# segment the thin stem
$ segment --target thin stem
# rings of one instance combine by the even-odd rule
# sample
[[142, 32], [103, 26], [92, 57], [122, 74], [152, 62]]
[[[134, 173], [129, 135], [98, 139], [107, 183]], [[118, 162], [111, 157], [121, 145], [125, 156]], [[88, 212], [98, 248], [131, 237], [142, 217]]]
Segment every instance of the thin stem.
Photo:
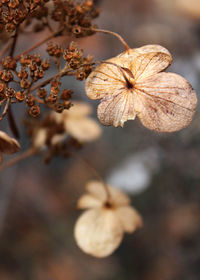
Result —
[[92, 28], [92, 31], [96, 32], [100, 32], [102, 33], [114, 35], [116, 37], [121, 41], [124, 46], [126, 50], [129, 50], [130, 48], [123, 38], [122, 37], [122, 36], [117, 33], [107, 30], [101, 29]]
[[44, 43], [53, 38], [63, 31], [64, 28], [63, 27], [61, 28], [57, 31], [54, 32], [39, 42], [33, 46], [17, 55], [14, 59], [17, 60], [19, 60], [21, 56], [26, 54], [32, 51], [40, 46]]
[[13, 57], [14, 52], [17, 40], [18, 36], [18, 30], [17, 28], [13, 37], [13, 40], [10, 51], [9, 52], [9, 56]]
[[53, 80], [54, 79], [59, 78], [57, 77], [61, 77], [67, 73], [71, 71], [72, 70], [65, 71], [67, 70], [63, 71], [65, 70], [62, 71], [55, 75], [49, 78], [42, 82], [37, 85], [36, 85], [31, 88], [30, 88], [29, 92], [31, 92], [41, 87], [43, 87]]
[[[11, 39], [1, 51], [0, 54], [0, 61], [4, 55], [7, 51], [11, 45], [12, 44], [12, 40]], [[1, 65], [1, 61], [0, 63]]]
[[7, 162], [0, 164], [0, 172], [4, 170], [4, 169], [9, 167], [12, 166], [20, 161], [29, 157], [33, 155], [37, 152], [37, 149], [36, 149], [32, 147], [31, 148], [25, 151], [21, 154], [14, 158], [7, 161]]
[[106, 200], [108, 200], [105, 202], [110, 202], [111, 197], [109, 189], [107, 184], [106, 184], [101, 176], [93, 166], [91, 166], [91, 164], [85, 159], [76, 154], [72, 153], [72, 155], [78, 159], [86, 165], [98, 179], [102, 184], [105, 190], [107, 198]]

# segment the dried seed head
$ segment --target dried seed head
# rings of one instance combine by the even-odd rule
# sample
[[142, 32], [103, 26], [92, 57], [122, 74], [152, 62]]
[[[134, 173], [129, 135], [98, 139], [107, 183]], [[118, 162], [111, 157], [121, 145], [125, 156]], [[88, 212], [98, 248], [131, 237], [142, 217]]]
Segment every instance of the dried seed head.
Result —
[[39, 88], [37, 92], [38, 97], [42, 98], [42, 99], [46, 97], [47, 95], [47, 90], [43, 88]]
[[73, 93], [73, 91], [69, 89], [65, 89], [62, 91], [61, 98], [61, 99], [66, 100], [72, 99], [71, 98]]
[[15, 95], [15, 98], [20, 102], [24, 101], [26, 96], [24, 92], [18, 91], [17, 91]]
[[40, 107], [37, 105], [32, 106], [29, 110], [29, 115], [33, 117], [38, 117], [40, 114]]
[[122, 126], [128, 120], [134, 119], [137, 115], [145, 127], [150, 129], [162, 132], [171, 132], [179, 130], [185, 127], [191, 122], [197, 103], [196, 93], [188, 82], [182, 77], [173, 73], [168, 73], [160, 72], [167, 68], [172, 63], [172, 58], [169, 52], [161, 46], [155, 45], [149, 45], [136, 49], [130, 49], [115, 57], [99, 65], [88, 77], [86, 83], [86, 94], [92, 99], [103, 99], [98, 107], [98, 119], [105, 125]]

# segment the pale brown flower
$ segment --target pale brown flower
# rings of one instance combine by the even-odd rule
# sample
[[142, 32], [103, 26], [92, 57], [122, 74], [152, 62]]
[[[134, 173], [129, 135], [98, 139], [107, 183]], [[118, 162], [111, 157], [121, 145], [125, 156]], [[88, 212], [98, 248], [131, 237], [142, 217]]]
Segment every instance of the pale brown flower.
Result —
[[8, 154], [12, 154], [18, 152], [20, 149], [20, 145], [17, 140], [14, 140], [16, 139], [10, 137], [9, 135], [4, 132], [0, 130], [0, 162], [2, 158], [2, 153]]
[[68, 110], [65, 110], [61, 113], [59, 113], [53, 112], [52, 115], [58, 123], [63, 123], [66, 133], [67, 133], [76, 139], [81, 142], [88, 142], [96, 140], [101, 134], [101, 129], [97, 122], [92, 119], [89, 115], [91, 114], [92, 110], [91, 106], [85, 103], [79, 102], [73, 102], [73, 106]]
[[167, 68], [172, 63], [172, 58], [168, 50], [161, 46], [157, 45], [149, 45], [136, 49], [131, 49], [127, 50], [116, 57], [110, 59], [100, 64], [88, 77], [86, 83], [86, 93], [90, 99], [102, 99], [98, 109], [98, 119], [105, 125], [112, 125], [116, 127], [121, 126], [128, 120], [134, 119], [137, 115], [144, 126], [150, 129], [163, 132], [170, 132], [179, 130], [185, 127], [191, 122], [197, 103], [196, 93], [188, 82], [182, 77], [174, 73], [166, 73], [160, 72]]
[[83, 195], [78, 202], [78, 208], [83, 209], [88, 209], [81, 215], [76, 223], [74, 232], [76, 241], [79, 247], [86, 253], [99, 258], [108, 256], [118, 247], [122, 240], [124, 232], [133, 233], [138, 228], [142, 226], [142, 218], [134, 208], [130, 206], [130, 200], [126, 195], [117, 189], [110, 186], [108, 186], [109, 196], [109, 201], [103, 183], [98, 181], [90, 181], [86, 187], [88, 193]]

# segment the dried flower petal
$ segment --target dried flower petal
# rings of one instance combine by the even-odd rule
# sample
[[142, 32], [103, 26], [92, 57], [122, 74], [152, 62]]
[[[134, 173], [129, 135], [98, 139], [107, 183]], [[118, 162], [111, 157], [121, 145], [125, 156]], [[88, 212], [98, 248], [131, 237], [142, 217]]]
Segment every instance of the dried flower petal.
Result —
[[89, 118], [83, 118], [77, 119], [68, 118], [65, 122], [65, 128], [68, 133], [76, 139], [80, 141], [81, 142], [87, 142], [95, 140], [100, 137], [101, 131], [101, 130], [98, 124], [93, 120]]
[[138, 116], [145, 127], [153, 130], [170, 132], [178, 130], [186, 126], [191, 122], [196, 106], [197, 101], [195, 92], [192, 88], [190, 84], [182, 77], [176, 74], [172, 73], [160, 73], [151, 77], [143, 83], [138, 83], [136, 88], [137, 93], [135, 101], [135, 109], [139, 112]]
[[[96, 198], [102, 201], [102, 205], [104, 204], [107, 198], [107, 195], [105, 191], [105, 188], [102, 182], [94, 180], [90, 181], [89, 181], [86, 186], [86, 189], [91, 196]], [[109, 185], [106, 186], [108, 187], [110, 194], [111, 198], [110, 198], [113, 204], [119, 206], [124, 206], [129, 204], [130, 202], [130, 201], [129, 197], [118, 189], [114, 188]]]
[[135, 118], [137, 114], [144, 126], [150, 129], [162, 132], [170, 132], [179, 130], [185, 127], [191, 122], [197, 103], [196, 93], [188, 82], [182, 77], [176, 74], [170, 73], [159, 73], [167, 68], [172, 63], [172, 58], [169, 52], [164, 47], [157, 45], [149, 45], [136, 49], [130, 49], [117, 56], [102, 63], [90, 74], [86, 82], [86, 94], [92, 99], [102, 99], [98, 109], [98, 118], [104, 125], [123, 126], [124, 122]]
[[74, 104], [69, 110], [65, 110], [61, 113], [59, 113], [53, 112], [52, 116], [58, 124], [64, 123], [63, 124], [67, 134], [68, 133], [73, 137], [79, 141], [82, 142], [87, 142], [95, 140], [99, 137], [101, 133], [101, 129], [97, 122], [93, 120], [89, 117], [89, 114], [91, 114], [92, 109], [89, 105], [84, 103], [74, 102]]
[[109, 255], [118, 247], [122, 240], [123, 236], [123, 230], [120, 223], [118, 218], [113, 211], [109, 210], [95, 209], [91, 209], [82, 214], [78, 220], [75, 227], [75, 238], [79, 246], [84, 252], [97, 257], [105, 257]]
[[0, 131], [0, 152], [2, 152], [6, 154], [12, 154], [18, 152], [20, 149], [20, 145], [16, 139], [12, 138], [5, 133], [6, 132]]
[[128, 233], [131, 233], [135, 231], [136, 229], [141, 227], [142, 225], [142, 219], [141, 217], [136, 210], [129, 206], [124, 206], [126, 207], [121, 207], [116, 209], [117, 214], [123, 227], [123, 230]]

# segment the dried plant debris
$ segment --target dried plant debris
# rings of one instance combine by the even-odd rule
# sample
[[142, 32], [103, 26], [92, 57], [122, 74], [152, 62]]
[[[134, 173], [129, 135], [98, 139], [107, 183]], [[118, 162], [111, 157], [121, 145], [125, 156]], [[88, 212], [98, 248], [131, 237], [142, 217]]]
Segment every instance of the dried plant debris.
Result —
[[73, 106], [68, 110], [63, 111], [62, 114], [57, 113], [52, 111], [52, 115], [55, 119], [58, 124], [63, 123], [64, 128], [66, 132], [76, 139], [81, 142], [88, 142], [93, 141], [99, 138], [101, 134], [101, 129], [97, 122], [94, 120], [89, 116], [92, 112], [92, 110], [91, 106], [85, 103], [79, 102], [73, 102]]
[[162, 72], [172, 63], [172, 57], [168, 50], [161, 46], [157, 45], [147, 45], [140, 48], [127, 50], [116, 57], [110, 59], [100, 64], [88, 77], [86, 83], [86, 93], [90, 99], [101, 99], [101, 103], [98, 107], [98, 118], [104, 125], [123, 126], [127, 120], [133, 120], [137, 115], [144, 126], [150, 129], [161, 132], [171, 132], [179, 130], [187, 126], [191, 121], [196, 108], [197, 102], [196, 94], [191, 85], [180, 75], [173, 73], [166, 73]]
[[99, 258], [106, 257], [113, 253], [115, 249], [119, 246], [123, 238], [124, 232], [133, 233], [138, 228], [142, 226], [142, 218], [134, 208], [130, 206], [130, 201], [127, 195], [126, 195], [114, 187], [108, 186], [99, 181], [89, 181], [86, 186], [87, 193], [82, 196], [78, 201], [78, 209], [87, 209], [79, 218], [76, 223], [74, 232], [76, 241], [79, 247], [86, 253]]
[[2, 158], [2, 153], [8, 154], [12, 154], [18, 152], [20, 149], [20, 145], [16, 139], [12, 138], [7, 134], [4, 132], [0, 130], [0, 163]]

